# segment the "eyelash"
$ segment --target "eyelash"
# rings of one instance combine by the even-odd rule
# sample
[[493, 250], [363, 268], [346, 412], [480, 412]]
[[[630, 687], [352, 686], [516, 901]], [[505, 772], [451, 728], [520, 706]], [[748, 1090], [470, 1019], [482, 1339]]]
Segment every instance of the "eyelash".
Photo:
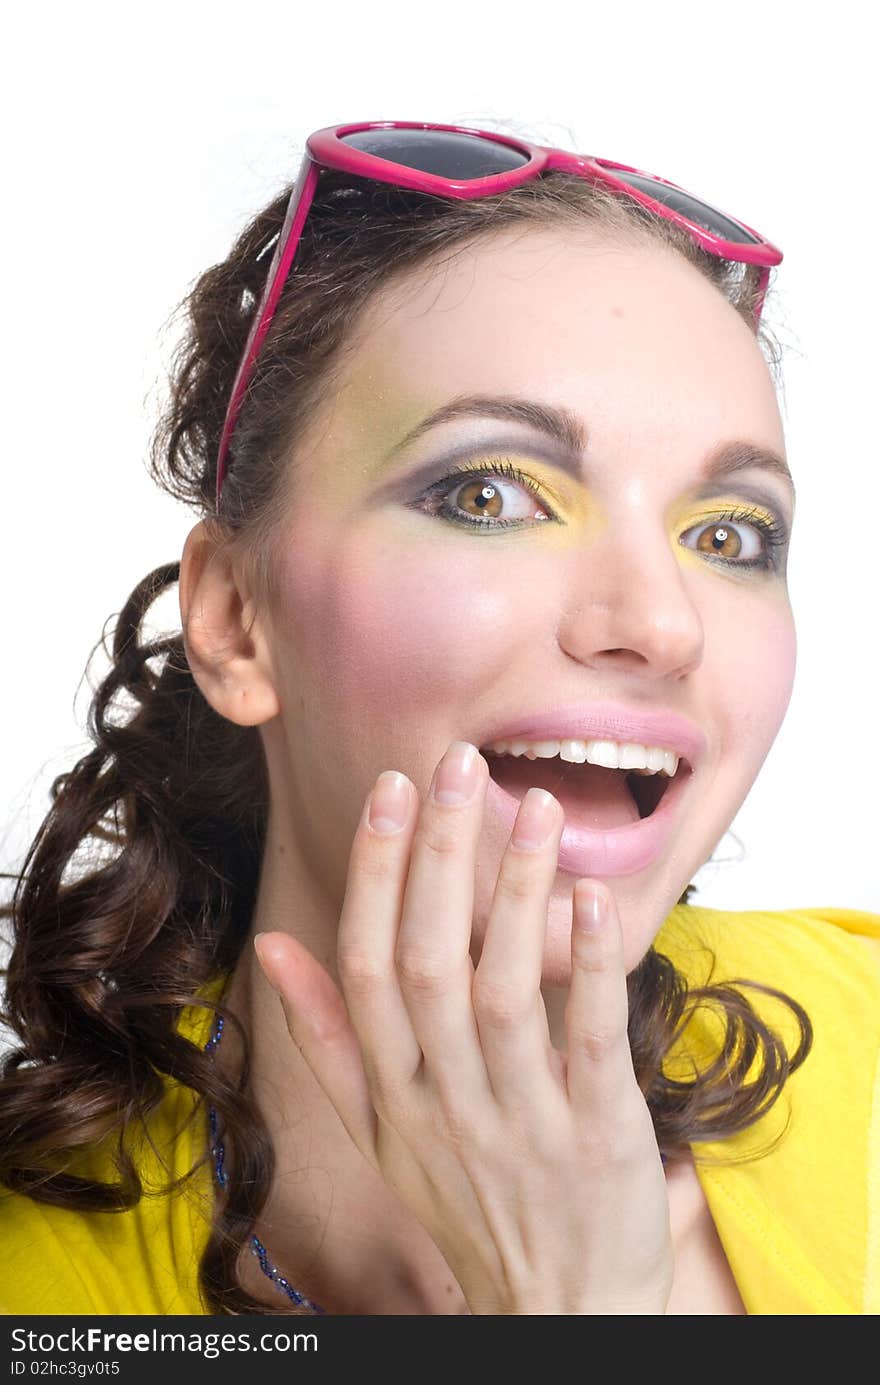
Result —
[[[443, 518], [452, 523], [486, 532], [510, 527], [519, 528], [528, 524], [528, 520], [477, 518], [456, 512], [441, 505], [433, 509], [422, 509], [425, 504], [445, 500], [452, 489], [452, 481], [460, 486], [469, 480], [476, 480], [488, 475], [499, 475], [523, 486], [540, 500], [541, 505], [549, 514], [552, 521], [560, 522], [544, 498], [539, 484], [509, 461], [494, 460], [478, 468], [468, 467], [455, 468], [432, 485], [418, 497], [415, 507], [431, 515]], [[733, 509], [709, 516], [703, 521], [689, 527], [687, 531], [714, 523], [733, 522], [749, 523], [759, 530], [766, 546], [766, 553], [760, 558], [741, 560], [702, 554], [711, 563], [725, 567], [770, 570], [778, 566], [774, 550], [786, 546], [789, 537], [785, 526], [754, 509]]]
[[[466, 481], [479, 479], [491, 475], [500, 475], [523, 486], [539, 499], [542, 507], [548, 510], [552, 519], [558, 522], [558, 518], [546, 503], [540, 485], [506, 459], [491, 461], [479, 468], [467, 467], [455, 468], [423, 492], [416, 502], [418, 509], [424, 502], [446, 498], [446, 492], [452, 489], [449, 483], [455, 481], [460, 486]], [[521, 519], [481, 519], [454, 512], [448, 509], [439, 508], [425, 512], [465, 526], [485, 531], [524, 526], [528, 522]]]
[[780, 565], [774, 551], [777, 547], [782, 552], [788, 541], [787, 529], [776, 520], [770, 520], [759, 510], [733, 509], [709, 517], [690, 526], [686, 532], [728, 522], [747, 523], [758, 529], [762, 536], [766, 547], [765, 553], [757, 558], [741, 560], [725, 558], [705, 553], [701, 554], [708, 562], [729, 568], [754, 569], [769, 571], [776, 569]]

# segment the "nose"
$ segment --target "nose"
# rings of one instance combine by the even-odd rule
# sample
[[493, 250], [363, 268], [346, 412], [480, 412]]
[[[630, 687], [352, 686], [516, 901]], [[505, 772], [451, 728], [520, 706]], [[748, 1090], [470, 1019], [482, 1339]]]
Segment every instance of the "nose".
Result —
[[569, 604], [558, 629], [558, 642], [566, 654], [601, 673], [629, 672], [647, 679], [681, 679], [701, 664], [704, 644], [704, 623], [666, 530], [629, 515], [625, 521], [610, 520], [605, 534], [582, 549], [573, 558]]

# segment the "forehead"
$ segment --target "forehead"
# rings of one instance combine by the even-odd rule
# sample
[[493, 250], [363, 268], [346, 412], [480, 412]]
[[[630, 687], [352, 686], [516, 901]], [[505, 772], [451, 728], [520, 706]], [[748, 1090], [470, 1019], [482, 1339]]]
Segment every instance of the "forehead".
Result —
[[772, 378], [753, 333], [716, 287], [674, 250], [661, 245], [609, 246], [588, 232], [519, 229], [484, 238], [440, 264], [424, 265], [386, 286], [369, 304], [355, 326], [340, 374], [336, 413], [367, 430], [381, 423], [384, 436], [402, 435], [432, 407], [462, 392], [511, 394], [563, 405], [581, 414], [591, 437], [624, 426], [647, 442], [690, 435], [701, 452], [723, 435], [753, 434], [757, 442], [783, 448], [782, 430]]

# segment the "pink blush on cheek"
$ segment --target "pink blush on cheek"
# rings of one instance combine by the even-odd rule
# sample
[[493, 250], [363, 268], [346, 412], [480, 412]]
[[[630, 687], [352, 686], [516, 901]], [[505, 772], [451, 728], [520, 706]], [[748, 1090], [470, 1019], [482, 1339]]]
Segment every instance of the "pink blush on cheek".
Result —
[[[767, 619], [762, 634], [761, 678], [769, 695], [768, 700], [780, 724], [790, 701], [796, 671], [797, 649], [796, 631], [791, 611], [787, 604], [777, 614]], [[752, 696], [754, 697], [754, 669], [752, 669]]]
[[[473, 711], [473, 697], [504, 674], [524, 636], [522, 595], [513, 584], [502, 582], [496, 565], [490, 582], [485, 559], [453, 561], [448, 548], [433, 553], [365, 536], [307, 532], [301, 524], [280, 577], [283, 627], [294, 632], [295, 681], [312, 680], [322, 689], [322, 700], [351, 722], [348, 731], [378, 715], [385, 724], [392, 715], [411, 719], [430, 709], [445, 725], [457, 721], [460, 707]], [[431, 726], [423, 722], [422, 730], [430, 740]]]
[[719, 671], [725, 706], [731, 710], [731, 716], [739, 726], [739, 733], [751, 759], [755, 761], [755, 776], [775, 740], [787, 712], [793, 688], [797, 656], [796, 633], [790, 610], [787, 605], [778, 612], [767, 612], [759, 628], [753, 627], [751, 640], [740, 639], [729, 647], [736, 655], [727, 657]]

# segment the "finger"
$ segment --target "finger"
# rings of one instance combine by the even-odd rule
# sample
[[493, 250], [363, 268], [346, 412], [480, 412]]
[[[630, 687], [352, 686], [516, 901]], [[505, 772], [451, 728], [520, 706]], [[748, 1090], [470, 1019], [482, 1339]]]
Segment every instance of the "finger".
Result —
[[590, 1119], [605, 1120], [635, 1081], [628, 1035], [628, 1001], [622, 932], [615, 902], [606, 885], [594, 879], [580, 879], [575, 884], [573, 902], [572, 951], [572, 978], [565, 1014], [567, 1041], [567, 1086], [571, 1104]]
[[380, 1115], [407, 1089], [424, 1060], [400, 988], [394, 956], [415, 825], [416, 791], [405, 775], [387, 770], [379, 776], [366, 803], [352, 844], [344, 899], [337, 931], [337, 965], [350, 1020], [361, 1046], [365, 1068]]
[[318, 1082], [338, 1113], [351, 1139], [363, 1155], [377, 1168], [376, 1147], [377, 1121], [362, 1060], [359, 1042], [349, 1019], [343, 999], [330, 976], [302, 944], [281, 931], [262, 934], [254, 948], [267, 981], [280, 996], [289, 1033]]
[[477, 845], [488, 778], [488, 765], [476, 747], [467, 742], [453, 742], [435, 770], [428, 797], [422, 806], [413, 842], [396, 953], [401, 990], [431, 1078], [442, 1093], [474, 1102], [492, 1095], [483, 1057], [472, 1000], [473, 964], [470, 955]]
[[559, 1088], [549, 1060], [551, 1045], [545, 1005], [540, 991], [550, 894], [556, 874], [558, 849], [565, 815], [556, 797], [542, 789], [531, 787], [520, 804], [510, 841], [503, 857], [493, 897], [486, 934], [473, 982], [473, 1002], [484, 1056], [492, 1087], [499, 1102], [506, 1107], [532, 1106]]

